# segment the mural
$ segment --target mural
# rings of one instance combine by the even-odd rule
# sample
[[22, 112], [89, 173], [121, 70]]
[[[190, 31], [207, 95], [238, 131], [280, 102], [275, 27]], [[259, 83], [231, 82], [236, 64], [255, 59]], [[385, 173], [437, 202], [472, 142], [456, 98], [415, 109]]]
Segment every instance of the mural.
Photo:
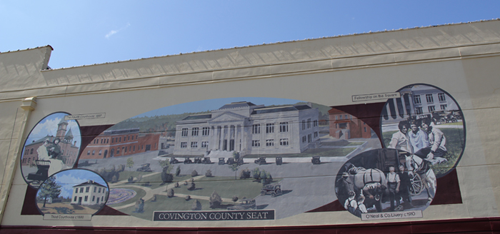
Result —
[[459, 106], [453, 98], [447, 93], [439, 88], [428, 85], [420, 84], [416, 84], [407, 86], [399, 90], [401, 98], [389, 99], [386, 104], [382, 113], [381, 124], [383, 143], [385, 147], [402, 150], [414, 154], [430, 163], [432, 168], [438, 178], [447, 174], [451, 169], [455, 168], [461, 157], [465, 146], [465, 124], [461, 110]]
[[[335, 201], [335, 178], [339, 169], [349, 157], [371, 148], [381, 148], [378, 138], [369, 126], [355, 116], [328, 107], [297, 100], [247, 97], [208, 100], [167, 107], [139, 115], [119, 123], [103, 132], [84, 148], [79, 159], [78, 167], [92, 170], [100, 174], [110, 185], [110, 198], [107, 205], [121, 212], [148, 220], [170, 220], [183, 219], [182, 212], [194, 212], [206, 220], [235, 219], [241, 220], [254, 219], [279, 219], [302, 213]], [[248, 216], [231, 211], [253, 211]], [[304, 198], [310, 202], [304, 203]]]
[[[418, 84], [402, 88], [384, 103], [376, 103], [369, 108], [358, 106], [329, 107], [298, 100], [248, 97], [215, 99], [181, 104], [150, 111], [115, 124], [92, 139], [87, 139], [80, 152], [80, 128], [75, 120], [65, 120], [63, 112], [51, 114], [37, 124], [26, 141], [21, 165], [26, 182], [37, 189], [36, 206], [41, 214], [83, 214], [92, 215], [106, 207], [106, 214], [124, 214], [155, 221], [202, 220], [206, 221], [227, 220], [268, 220], [281, 219], [306, 212], [339, 211], [344, 209], [364, 220], [394, 218], [423, 217], [422, 213], [436, 197], [437, 182], [458, 164], [465, 146], [465, 123], [459, 106], [447, 92], [433, 86]], [[76, 182], [71, 184], [62, 180], [71, 177]], [[101, 187], [101, 197], [91, 193], [99, 192]], [[443, 205], [443, 197], [436, 201]], [[445, 180], [454, 182], [453, 176]]]
[[45, 215], [50, 214], [84, 214], [93, 215], [103, 208], [108, 198], [109, 189], [107, 183], [97, 174], [89, 170], [77, 169], [71, 169], [58, 172], [50, 176], [42, 183], [38, 189], [36, 197], [36, 203], [40, 213]]
[[62, 170], [72, 168], [76, 162], [79, 152], [81, 142], [80, 129], [78, 122], [75, 120], [67, 120], [64, 118], [70, 114], [63, 112], [58, 112], [49, 115], [44, 118], [32, 129], [25, 142], [23, 149], [20, 163], [23, 176], [25, 180], [30, 186], [37, 187], [52, 175]]

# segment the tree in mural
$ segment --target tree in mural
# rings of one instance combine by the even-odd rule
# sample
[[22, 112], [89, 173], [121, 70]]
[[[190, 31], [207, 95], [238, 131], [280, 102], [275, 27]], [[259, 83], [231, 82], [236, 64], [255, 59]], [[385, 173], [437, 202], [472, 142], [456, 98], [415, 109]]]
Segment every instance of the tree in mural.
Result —
[[234, 173], [235, 171], [235, 181], [237, 178], [237, 172], [239, 168], [239, 165], [236, 163], [229, 165], [229, 167]]
[[170, 162], [167, 160], [159, 160], [160, 167], [163, 168], [167, 166], [171, 167], [170, 166]]
[[53, 199], [58, 197], [61, 192], [61, 185], [60, 185], [56, 182], [56, 178], [57, 177], [54, 176], [50, 177], [44, 182], [40, 188], [38, 193], [38, 197], [39, 199], [43, 199], [44, 203], [43, 202], [43, 207], [45, 207], [48, 198], [52, 198]]
[[235, 171], [235, 181], [237, 178], [237, 172], [239, 168], [240, 164], [239, 165], [238, 161], [240, 157], [239, 153], [235, 151], [233, 153], [234, 162], [233, 163], [229, 165], [229, 167], [234, 173]]
[[127, 161], [127, 165], [131, 170], [132, 166], [133, 168], [134, 162], [132, 158], [128, 158]]
[[260, 176], [261, 172], [260, 172], [259, 168], [255, 168], [252, 172], [252, 175], [255, 180], [255, 181], [260, 182]]

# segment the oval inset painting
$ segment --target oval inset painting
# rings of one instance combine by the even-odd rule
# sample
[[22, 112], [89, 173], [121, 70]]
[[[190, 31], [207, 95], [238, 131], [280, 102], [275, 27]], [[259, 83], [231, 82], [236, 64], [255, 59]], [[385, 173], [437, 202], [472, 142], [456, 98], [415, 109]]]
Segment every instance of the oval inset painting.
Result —
[[37, 187], [42, 183], [50, 176], [64, 169], [71, 169], [76, 162], [80, 149], [81, 139], [79, 123], [75, 120], [67, 120], [64, 118], [70, 114], [63, 112], [57, 112], [47, 116], [37, 123], [37, 125], [32, 129], [25, 142], [22, 153], [21, 164], [22, 173], [25, 180], [30, 186]]
[[89, 170], [79, 169], [72, 169], [59, 172], [48, 177], [38, 188], [36, 199], [36, 203], [39, 210], [42, 214], [84, 214], [93, 215], [103, 208], [109, 196], [109, 187], [102, 177], [96, 173]]
[[386, 104], [381, 115], [381, 129], [384, 147], [403, 150], [416, 155], [429, 162], [437, 177], [439, 178], [445, 175], [456, 167], [463, 153], [465, 145], [465, 121], [461, 110], [458, 104], [448, 93], [443, 90], [433, 86], [424, 84], [413, 84], [405, 87], [399, 90], [400, 98], [389, 99]]

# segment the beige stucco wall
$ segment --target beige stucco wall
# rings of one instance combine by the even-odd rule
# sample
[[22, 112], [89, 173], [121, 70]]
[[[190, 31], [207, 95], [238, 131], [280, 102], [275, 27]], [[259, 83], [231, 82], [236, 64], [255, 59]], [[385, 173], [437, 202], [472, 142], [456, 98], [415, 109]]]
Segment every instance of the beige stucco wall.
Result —
[[[7, 204], [0, 207], [3, 217], [1, 225], [49, 225], [40, 216], [20, 216], [26, 185], [19, 169], [19, 148], [31, 128], [45, 116], [56, 111], [64, 111], [74, 114], [106, 112], [106, 118], [78, 120], [81, 126], [113, 124], [142, 113], [167, 106], [201, 100], [231, 97], [269, 97], [299, 99], [329, 106], [352, 105], [351, 95], [374, 93], [393, 92], [409, 84], [426, 83], [442, 88], [454, 97], [463, 110], [467, 125], [467, 140], [464, 155], [457, 168], [463, 200], [463, 204], [431, 206], [425, 210], [424, 220], [499, 216], [497, 208], [500, 201], [498, 154], [500, 131], [495, 128], [500, 111], [500, 21], [483, 22], [310, 40], [231, 49], [53, 70], [45, 70], [52, 48], [46, 47], [0, 54], [0, 153], [1, 183], [0, 199]], [[328, 212], [324, 213], [306, 213], [274, 221], [260, 221], [195, 223], [199, 226], [220, 226], [309, 225], [359, 223], [360, 219], [346, 212]], [[108, 217], [79, 222], [53, 221], [50, 225], [141, 226], [166, 226], [166, 223], [148, 221], [131, 217]], [[24, 123], [28, 111], [20, 108], [22, 98], [37, 96], [37, 106]], [[168, 222], [169, 226], [193, 226], [192, 222]]]

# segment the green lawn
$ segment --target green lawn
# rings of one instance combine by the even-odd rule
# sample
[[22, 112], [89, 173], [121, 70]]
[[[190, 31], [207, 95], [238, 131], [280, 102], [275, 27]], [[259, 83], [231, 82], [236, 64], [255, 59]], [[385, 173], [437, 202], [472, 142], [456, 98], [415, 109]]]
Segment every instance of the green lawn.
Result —
[[[458, 129], [450, 128], [442, 128], [440, 129], [446, 137], [446, 147], [448, 151], [445, 156], [448, 160], [448, 162], [434, 165], [432, 167], [437, 177], [440, 177], [447, 173], [449, 170], [455, 166], [464, 148], [465, 144], [464, 132], [462, 128], [456, 128]], [[389, 132], [384, 132], [383, 137], [384, 145], [388, 146], [392, 137], [392, 134], [397, 131], [391, 131]]]
[[[260, 194], [262, 188], [262, 184], [257, 182], [253, 182], [252, 183], [253, 179], [234, 179], [234, 177], [204, 177], [199, 180], [195, 181], [196, 190], [190, 191], [186, 189], [190, 186], [180, 185], [180, 188], [174, 188], [174, 192], [182, 194], [205, 196], [210, 196], [215, 190], [222, 198], [231, 198], [235, 196], [239, 198], [248, 197], [246, 198], [251, 198], [255, 197]], [[277, 183], [276, 179], [273, 183]]]

